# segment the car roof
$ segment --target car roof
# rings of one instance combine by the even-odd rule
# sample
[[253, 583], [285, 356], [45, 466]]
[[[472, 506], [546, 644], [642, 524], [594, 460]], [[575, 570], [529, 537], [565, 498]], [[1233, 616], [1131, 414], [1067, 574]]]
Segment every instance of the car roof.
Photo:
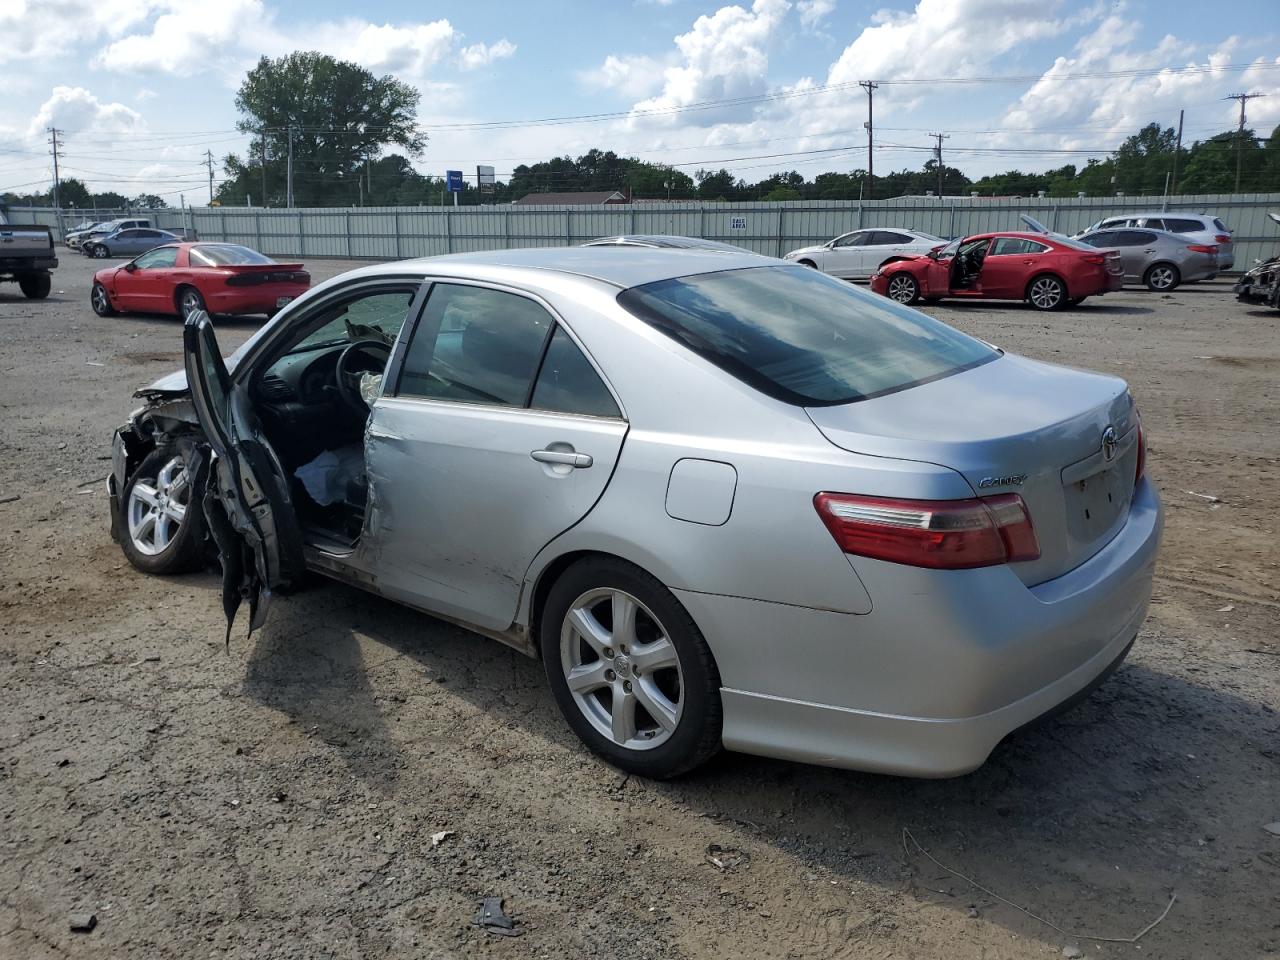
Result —
[[[743, 251], [699, 248], [673, 249], [634, 247], [624, 256], [604, 245], [561, 248], [519, 248], [421, 258], [410, 262], [427, 274], [438, 272], [455, 272], [461, 275], [474, 275], [488, 267], [513, 268], [534, 271], [552, 271], [601, 281], [624, 289], [649, 283], [691, 275], [762, 266], [792, 266], [776, 258]], [[404, 267], [404, 261], [389, 265]]]
[[1116, 213], [1103, 217], [1101, 221], [1137, 218], [1157, 218], [1190, 219], [1202, 221], [1210, 221], [1214, 219], [1213, 215], [1189, 213], [1178, 211], [1137, 211], [1133, 212]]
[[594, 239], [579, 245], [584, 247], [593, 246], [635, 246], [653, 248], [688, 249], [712, 249], [742, 251], [747, 249], [736, 245], [709, 239], [675, 235], [645, 235], [629, 234]]

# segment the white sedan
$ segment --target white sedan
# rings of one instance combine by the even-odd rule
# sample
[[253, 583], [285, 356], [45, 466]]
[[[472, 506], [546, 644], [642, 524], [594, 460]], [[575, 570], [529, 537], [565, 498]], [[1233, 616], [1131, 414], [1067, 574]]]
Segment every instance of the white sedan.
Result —
[[936, 236], [918, 231], [899, 228], [887, 229], [863, 229], [839, 236], [825, 244], [801, 248], [787, 253], [785, 259], [819, 269], [833, 276], [849, 280], [867, 280], [884, 264], [926, 254], [947, 241]]

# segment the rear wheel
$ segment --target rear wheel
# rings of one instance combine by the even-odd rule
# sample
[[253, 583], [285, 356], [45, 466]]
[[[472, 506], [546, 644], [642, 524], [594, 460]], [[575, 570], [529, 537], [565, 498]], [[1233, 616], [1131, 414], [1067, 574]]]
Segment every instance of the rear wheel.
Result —
[[104, 245], [98, 244], [91, 247], [91, 255], [93, 258], [102, 259], [108, 258], [110, 254], [108, 248]]
[[51, 291], [51, 276], [47, 273], [40, 274], [28, 274], [19, 277], [18, 281], [20, 289], [24, 296], [30, 299], [42, 299], [47, 297]]
[[122, 549], [131, 565], [144, 572], [161, 575], [175, 574], [197, 569], [202, 565], [203, 520], [200, 503], [194, 500], [184, 460], [172, 449], [156, 449], [147, 456], [125, 483], [121, 497], [122, 524]]
[[1048, 275], [1043, 275], [1033, 279], [1027, 288], [1026, 299], [1034, 308], [1045, 311], [1059, 309], [1067, 300], [1067, 291], [1064, 283], [1056, 277]]
[[677, 776], [702, 764], [720, 749], [722, 726], [719, 674], [708, 646], [691, 618], [667, 587], [639, 568], [615, 558], [590, 558], [572, 565], [550, 590], [540, 622], [540, 645], [550, 686], [567, 723], [588, 747], [611, 763], [630, 772], [659, 779]]
[[91, 305], [95, 313], [101, 317], [112, 316], [115, 312], [103, 283], [94, 282], [91, 292]]
[[207, 311], [203, 298], [199, 291], [192, 286], [180, 287], [176, 294], [176, 304], [180, 315], [185, 321], [193, 313], [198, 310]]
[[914, 277], [907, 273], [896, 273], [890, 277], [886, 289], [887, 296], [891, 299], [902, 304], [913, 304], [919, 297], [919, 286]]
[[1143, 277], [1144, 282], [1150, 290], [1158, 292], [1170, 292], [1180, 284], [1180, 273], [1177, 267], [1171, 264], [1163, 263], [1157, 263], [1148, 268]]

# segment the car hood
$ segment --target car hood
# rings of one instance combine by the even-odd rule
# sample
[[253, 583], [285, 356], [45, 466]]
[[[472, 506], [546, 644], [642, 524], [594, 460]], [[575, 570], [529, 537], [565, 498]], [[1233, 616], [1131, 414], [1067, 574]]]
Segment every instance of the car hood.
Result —
[[[188, 395], [189, 391], [185, 369], [178, 369], [135, 391], [133, 397], [148, 399], [172, 399]], [[229, 373], [234, 372], [250, 341], [223, 360]]]
[[824, 245], [812, 245], [791, 250], [787, 255], [788, 258], [803, 254], [824, 252], [828, 248]]

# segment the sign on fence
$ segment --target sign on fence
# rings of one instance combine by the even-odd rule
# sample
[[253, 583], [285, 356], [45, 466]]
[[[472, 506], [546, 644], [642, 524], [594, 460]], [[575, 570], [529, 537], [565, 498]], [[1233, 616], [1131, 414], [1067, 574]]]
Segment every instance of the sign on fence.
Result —
[[745, 230], [747, 227], [747, 218], [739, 216], [729, 217], [729, 228], [732, 230]]

